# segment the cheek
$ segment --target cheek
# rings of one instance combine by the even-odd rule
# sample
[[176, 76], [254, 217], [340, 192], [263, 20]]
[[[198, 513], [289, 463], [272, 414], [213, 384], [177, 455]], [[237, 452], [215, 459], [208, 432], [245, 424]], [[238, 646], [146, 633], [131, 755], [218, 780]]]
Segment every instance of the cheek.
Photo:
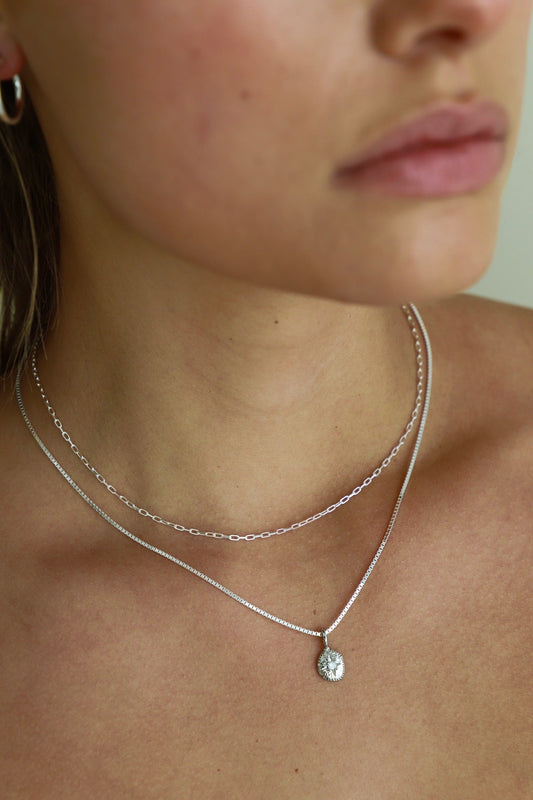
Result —
[[[267, 252], [275, 251], [274, 236], [289, 249], [294, 238], [309, 238], [309, 210], [324, 187], [330, 144], [325, 144], [324, 131], [334, 137], [336, 128], [327, 119], [327, 106], [315, 97], [324, 59], [314, 58], [325, 27], [318, 22], [316, 8], [325, 9], [321, 0], [309, 0], [306, 16], [291, 28], [279, 2], [258, 3], [205, 3], [203, 12], [184, 11], [185, 3], [131, 3], [137, 14], [128, 19], [114, 11], [102, 30], [97, 16], [77, 15], [70, 27], [68, 58], [72, 64], [61, 107], [53, 108], [71, 156], [92, 191], [121, 221], [179, 257], [226, 272], [248, 270], [255, 263], [259, 274], [271, 273]], [[279, 264], [283, 259], [283, 252], [274, 257]], [[285, 19], [283, 30], [278, 19]]]
[[[142, 0], [76, 3], [70, 6], [64, 1], [54, 3], [54, 14], [41, 17], [47, 36], [30, 41], [31, 62], [46, 100], [44, 118], [53, 144], [55, 131], [85, 177], [102, 196], [127, 213], [127, 199], [143, 197], [139, 217], [146, 216], [147, 206], [164, 211], [170, 203], [175, 210], [183, 203], [208, 204], [218, 197], [221, 202], [240, 204], [268, 192], [268, 185], [294, 186], [296, 173], [308, 174], [314, 163], [313, 140], [318, 141], [321, 133], [311, 112], [311, 97], [321, 68], [315, 63], [310, 73], [306, 61], [313, 45], [308, 40], [304, 47], [300, 26], [279, 23], [283, 16], [282, 3], [214, 2]], [[320, 31], [307, 23], [307, 31]]]
[[518, 108], [521, 101], [525, 82], [530, 22], [533, 5], [532, 0], [523, 0], [514, 4], [512, 11], [507, 17], [505, 22], [490, 41], [485, 46], [482, 58], [477, 62], [479, 66], [478, 83], [483, 86], [487, 85], [489, 89], [495, 93], [498, 98], [502, 99], [511, 110]]

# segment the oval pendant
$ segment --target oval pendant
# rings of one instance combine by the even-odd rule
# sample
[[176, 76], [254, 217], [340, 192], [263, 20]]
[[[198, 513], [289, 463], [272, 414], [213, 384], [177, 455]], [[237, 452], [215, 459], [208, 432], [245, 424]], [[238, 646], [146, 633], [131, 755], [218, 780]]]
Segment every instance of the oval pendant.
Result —
[[323, 679], [334, 682], [343, 679], [345, 672], [345, 665], [343, 657], [340, 653], [326, 646], [318, 658], [317, 666], [318, 672]]

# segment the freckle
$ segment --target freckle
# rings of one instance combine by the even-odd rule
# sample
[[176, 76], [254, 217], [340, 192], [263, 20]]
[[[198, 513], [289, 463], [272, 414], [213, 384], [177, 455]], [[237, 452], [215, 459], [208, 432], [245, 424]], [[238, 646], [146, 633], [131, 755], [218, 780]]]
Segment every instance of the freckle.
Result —
[[240, 97], [241, 99], [246, 101], [250, 99], [251, 97], [251, 92], [247, 89], [241, 89], [240, 92]]
[[276, 324], [279, 324], [279, 320], [275, 320], [274, 323], [274, 324], [278, 325]]
[[299, 772], [299, 769], [297, 768], [295, 768], [294, 772], [297, 773]]
[[313, 609], [313, 615], [316, 616], [317, 612], [317, 610], [315, 609]]

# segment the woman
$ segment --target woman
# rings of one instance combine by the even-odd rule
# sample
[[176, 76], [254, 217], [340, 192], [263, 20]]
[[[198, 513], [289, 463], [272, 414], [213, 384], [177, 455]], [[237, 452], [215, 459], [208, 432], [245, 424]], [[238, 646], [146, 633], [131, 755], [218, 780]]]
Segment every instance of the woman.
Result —
[[[0, 460], [2, 559], [2, 773], [5, 798], [320, 798], [533, 798], [528, 556], [531, 548], [533, 314], [527, 310], [454, 295], [476, 281], [492, 259], [501, 197], [518, 133], [531, 1], [523, 0], [353, 0], [349, 2], [196, 0], [0, 0], [4, 186], [18, 187], [3, 211], [4, 312]], [[191, 535], [160, 522], [238, 537], [290, 527], [317, 514], [318, 519], [279, 535], [238, 542]], [[218, 588], [168, 558], [129, 539], [71, 489], [73, 483], [124, 530], [221, 584]], [[23, 189], [34, 217], [39, 265], [36, 308], [28, 322], [33, 250]], [[32, 121], [34, 106], [53, 166], [52, 180]], [[70, 486], [31, 435], [31, 428], [70, 477]], [[224, 593], [225, 588], [279, 620], [275, 622]], [[53, 266], [59, 261], [59, 298], [55, 310]], [[58, 426], [101, 477], [87, 470]], [[20, 74], [26, 103], [15, 97]], [[328, 644], [321, 676], [315, 665]]]

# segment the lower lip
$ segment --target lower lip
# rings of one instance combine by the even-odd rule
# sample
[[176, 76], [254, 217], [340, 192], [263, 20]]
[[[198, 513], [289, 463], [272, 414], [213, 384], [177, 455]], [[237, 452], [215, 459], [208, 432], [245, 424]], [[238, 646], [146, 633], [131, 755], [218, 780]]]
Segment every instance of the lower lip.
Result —
[[478, 190], [493, 180], [502, 168], [505, 158], [505, 150], [503, 140], [475, 137], [456, 141], [451, 144], [435, 144], [397, 153], [337, 173], [336, 182], [340, 187], [368, 188], [383, 193], [411, 197], [439, 197], [456, 195]]

